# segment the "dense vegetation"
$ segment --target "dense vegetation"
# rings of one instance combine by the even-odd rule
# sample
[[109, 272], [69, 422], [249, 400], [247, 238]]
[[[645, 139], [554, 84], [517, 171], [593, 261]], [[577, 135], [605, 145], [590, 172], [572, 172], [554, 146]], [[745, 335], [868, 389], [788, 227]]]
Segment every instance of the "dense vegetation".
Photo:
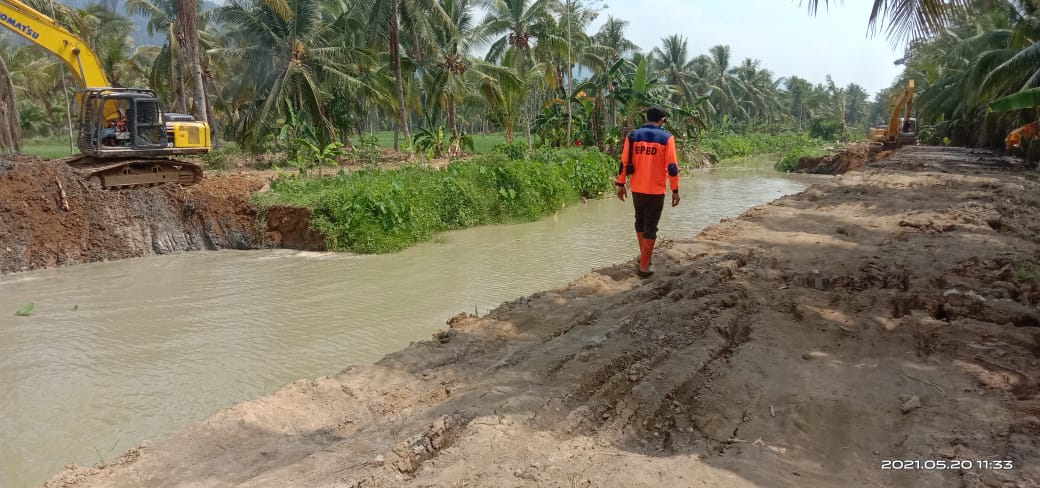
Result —
[[[468, 133], [499, 132], [534, 147], [594, 147], [614, 152], [623, 133], [637, 123], [648, 103], [665, 104], [673, 109], [670, 127], [692, 152], [696, 143], [731, 134], [763, 132], [803, 134], [812, 128], [830, 127], [823, 138], [830, 140], [861, 134], [875, 116], [866, 91], [854, 83], [843, 86], [830, 79], [818, 84], [796, 76], [778, 78], [757, 60], [736, 58], [727, 45], [716, 45], [700, 56], [691, 52], [683, 35], [667, 35], [656, 48], [642, 49], [625, 37], [628, 21], [610, 17], [597, 32], [590, 32], [598, 4], [568, 0], [342, 0], [234, 0], [197, 16], [202, 76], [196, 80], [185, 62], [179, 24], [184, 0], [127, 0], [128, 11], [149, 18], [149, 32], [166, 36], [163, 46], [134, 46], [126, 12], [114, 12], [110, 1], [75, 9], [56, 4], [58, 21], [86, 40], [99, 53], [114, 85], [154, 87], [173, 110], [205, 114], [220, 137], [247, 151], [286, 153], [289, 159], [311, 158], [318, 162], [344, 147], [356, 146], [361, 134], [390, 130], [403, 136], [393, 144], [425, 154], [452, 155], [468, 149]], [[64, 92], [73, 89], [57, 58], [4, 34], [0, 40], [0, 58], [6, 59], [17, 93], [21, 125], [26, 136], [49, 135], [64, 128]], [[44, 11], [50, 12], [51, 3], [32, 0]]]
[[528, 158], [514, 159], [510, 153], [516, 148], [503, 144], [491, 154], [478, 157], [465, 163], [453, 163], [440, 170], [418, 165], [396, 170], [366, 169], [349, 173], [343, 172], [332, 178], [281, 177], [274, 182], [270, 191], [256, 197], [261, 206], [284, 204], [308, 207], [313, 211], [311, 226], [324, 234], [331, 249], [365, 253], [395, 251], [429, 239], [439, 232], [487, 224], [531, 221], [556, 211], [583, 198], [596, 198], [613, 188], [612, 175], [616, 170], [614, 159], [596, 150], [535, 150]]
[[[910, 79], [915, 81], [917, 93], [914, 106], [921, 130], [919, 139], [926, 143], [1000, 147], [1009, 130], [1040, 119], [1040, 2], [1033, 0], [875, 0], [870, 25], [877, 28], [887, 21], [886, 33], [891, 40], [907, 48], [901, 63], [906, 67], [901, 77], [888, 89], [879, 94], [879, 100], [887, 100], [893, 92], [902, 91]], [[810, 12], [819, 8], [820, 0], [808, 1]], [[1032, 150], [1040, 149], [1034, 140]]]
[[[919, 121], [928, 128], [923, 134], [926, 142], [974, 146], [1001, 146], [1007, 133], [1014, 128], [1037, 119], [1040, 102], [1036, 87], [1040, 85], [1040, 3], [1033, 0], [1004, 0], [991, 2], [973, 2], [951, 19], [947, 28], [931, 36], [918, 39], [910, 43], [905, 58], [905, 72], [892, 89], [900, 89], [908, 79], [914, 79], [917, 86], [916, 109]], [[994, 102], [1019, 93], [1021, 110], [995, 111]]]

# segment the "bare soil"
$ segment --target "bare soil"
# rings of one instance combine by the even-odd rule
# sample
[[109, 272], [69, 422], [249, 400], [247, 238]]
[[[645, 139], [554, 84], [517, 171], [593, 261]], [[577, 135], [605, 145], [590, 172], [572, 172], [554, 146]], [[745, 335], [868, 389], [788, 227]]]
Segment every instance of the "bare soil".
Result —
[[798, 172], [814, 174], [842, 174], [859, 168], [872, 161], [886, 157], [891, 151], [877, 152], [871, 152], [869, 144], [852, 144], [835, 153], [816, 157], [806, 157], [799, 160]]
[[262, 172], [230, 173], [208, 172], [201, 183], [186, 187], [170, 184], [153, 187], [121, 190], [104, 190], [88, 183], [70, 167], [59, 161], [22, 157], [6, 157], [0, 163], [0, 274], [56, 266], [184, 251], [269, 247], [281, 245], [281, 234], [268, 232], [258, 225], [256, 209], [249, 197], [264, 186], [272, 175]]
[[[502, 305], [482, 318], [460, 314], [430, 340], [419, 342], [372, 365], [353, 366], [334, 376], [294, 382], [273, 395], [234, 406], [171, 437], [141, 446], [106, 466], [68, 468], [45, 484], [49, 487], [292, 486], [354, 487], [573, 486], [864, 487], [1040, 487], [1040, 322], [1037, 309], [1040, 260], [1040, 181], [1010, 159], [966, 150], [912, 147], [715, 225], [687, 240], [660, 243], [651, 279], [638, 279], [634, 261], [595, 271], [566, 286]], [[942, 464], [969, 464], [971, 469], [935, 469]]]

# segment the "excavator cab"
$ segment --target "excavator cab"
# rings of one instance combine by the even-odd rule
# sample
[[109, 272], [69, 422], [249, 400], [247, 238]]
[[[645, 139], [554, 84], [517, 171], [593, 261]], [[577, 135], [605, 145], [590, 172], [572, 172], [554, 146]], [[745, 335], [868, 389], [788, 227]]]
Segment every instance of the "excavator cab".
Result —
[[915, 145], [917, 140], [917, 130], [918, 130], [916, 118], [909, 118], [904, 120], [899, 132], [897, 142], [898, 140], [898, 145]]
[[167, 131], [159, 101], [149, 89], [109, 89], [86, 90], [81, 94], [80, 129], [77, 144], [84, 154], [100, 159], [131, 156], [160, 155], [168, 150]]

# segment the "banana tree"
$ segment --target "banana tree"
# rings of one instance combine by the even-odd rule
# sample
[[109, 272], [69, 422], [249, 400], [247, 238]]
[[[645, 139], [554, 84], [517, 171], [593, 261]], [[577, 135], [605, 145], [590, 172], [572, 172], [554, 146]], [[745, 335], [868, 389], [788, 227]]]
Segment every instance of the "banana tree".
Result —
[[632, 77], [622, 82], [611, 95], [618, 100], [622, 118], [622, 124], [620, 128], [619, 135], [625, 134], [639, 124], [646, 108], [655, 104], [670, 105], [669, 99], [673, 92], [674, 88], [662, 82], [656, 77], [649, 76], [647, 60], [643, 58], [637, 66]]

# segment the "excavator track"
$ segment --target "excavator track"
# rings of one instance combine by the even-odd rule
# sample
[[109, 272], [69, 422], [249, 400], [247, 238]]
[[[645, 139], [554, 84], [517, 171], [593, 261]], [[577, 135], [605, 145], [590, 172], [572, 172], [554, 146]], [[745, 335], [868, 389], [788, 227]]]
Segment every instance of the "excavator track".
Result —
[[152, 186], [164, 183], [177, 183], [184, 186], [194, 185], [203, 179], [203, 171], [199, 165], [188, 162], [163, 158], [135, 158], [101, 159], [82, 155], [64, 159], [64, 162], [78, 172], [82, 178], [106, 189], [117, 189]]

